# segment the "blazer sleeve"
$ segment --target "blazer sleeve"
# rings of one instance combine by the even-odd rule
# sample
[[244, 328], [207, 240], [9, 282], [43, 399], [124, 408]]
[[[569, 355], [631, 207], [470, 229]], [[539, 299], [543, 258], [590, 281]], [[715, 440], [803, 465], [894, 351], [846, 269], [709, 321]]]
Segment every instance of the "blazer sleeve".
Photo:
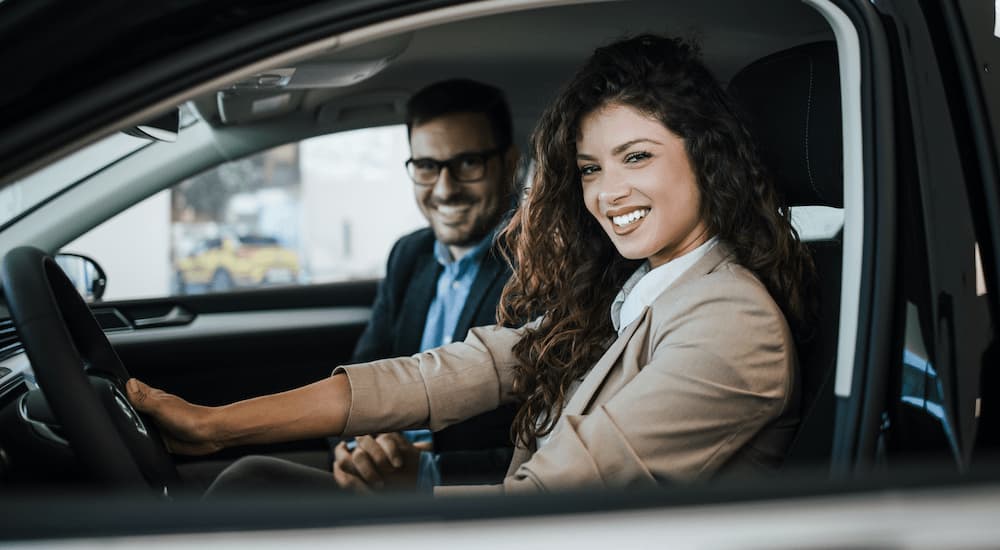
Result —
[[351, 389], [351, 404], [344, 435], [358, 435], [426, 426], [435, 431], [512, 401], [513, 366], [517, 363], [511, 351], [523, 330], [492, 326], [472, 328], [464, 341], [426, 351], [412, 356], [338, 367], [333, 374], [346, 373]]
[[642, 322], [651, 324], [646, 336], [651, 350], [648, 363], [610, 399], [590, 409], [586, 414], [561, 416], [548, 442], [504, 481], [504, 492], [511, 493], [574, 489], [589, 486], [623, 488], [651, 486], [665, 482], [694, 480], [710, 476], [789, 406], [795, 367], [795, 352], [785, 319], [763, 288], [749, 288], [744, 284], [734, 288], [717, 285], [704, 290], [697, 299], [688, 296], [686, 310], [676, 319], [652, 321], [653, 311], [646, 309]]

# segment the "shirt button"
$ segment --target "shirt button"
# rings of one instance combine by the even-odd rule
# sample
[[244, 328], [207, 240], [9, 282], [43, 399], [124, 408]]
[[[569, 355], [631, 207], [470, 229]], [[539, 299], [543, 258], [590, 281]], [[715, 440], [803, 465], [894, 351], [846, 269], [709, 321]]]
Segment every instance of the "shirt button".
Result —
[[456, 281], [452, 283], [451, 287], [456, 290], [460, 288], [461, 288], [461, 284], [457, 281]]

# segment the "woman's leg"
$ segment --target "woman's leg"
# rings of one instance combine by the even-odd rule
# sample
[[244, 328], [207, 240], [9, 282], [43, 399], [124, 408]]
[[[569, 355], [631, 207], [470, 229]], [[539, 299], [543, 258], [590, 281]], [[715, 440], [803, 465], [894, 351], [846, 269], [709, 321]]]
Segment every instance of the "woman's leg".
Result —
[[267, 456], [248, 456], [238, 460], [221, 472], [205, 492], [205, 497], [246, 492], [279, 491], [304, 491], [337, 492], [341, 490], [330, 472], [289, 461]]

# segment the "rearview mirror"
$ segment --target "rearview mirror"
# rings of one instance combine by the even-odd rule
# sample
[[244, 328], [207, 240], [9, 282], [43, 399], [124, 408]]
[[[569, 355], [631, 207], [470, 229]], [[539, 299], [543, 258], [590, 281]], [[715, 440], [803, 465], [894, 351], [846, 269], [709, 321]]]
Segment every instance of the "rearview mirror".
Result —
[[93, 303], [100, 301], [106, 289], [107, 279], [103, 270], [95, 260], [83, 255], [72, 253], [60, 253], [55, 256], [56, 262], [66, 274], [86, 302]]

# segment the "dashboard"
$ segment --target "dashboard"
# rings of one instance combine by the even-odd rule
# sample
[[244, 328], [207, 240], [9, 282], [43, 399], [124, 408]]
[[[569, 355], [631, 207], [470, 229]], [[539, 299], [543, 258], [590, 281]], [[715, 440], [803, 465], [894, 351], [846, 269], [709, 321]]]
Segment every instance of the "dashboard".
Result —
[[68, 444], [59, 432], [59, 428], [52, 417], [37, 384], [31, 364], [18, 339], [10, 319], [2, 319], [0, 323], [0, 487], [19, 488], [51, 485], [65, 488], [67, 483], [81, 480], [80, 468]]

